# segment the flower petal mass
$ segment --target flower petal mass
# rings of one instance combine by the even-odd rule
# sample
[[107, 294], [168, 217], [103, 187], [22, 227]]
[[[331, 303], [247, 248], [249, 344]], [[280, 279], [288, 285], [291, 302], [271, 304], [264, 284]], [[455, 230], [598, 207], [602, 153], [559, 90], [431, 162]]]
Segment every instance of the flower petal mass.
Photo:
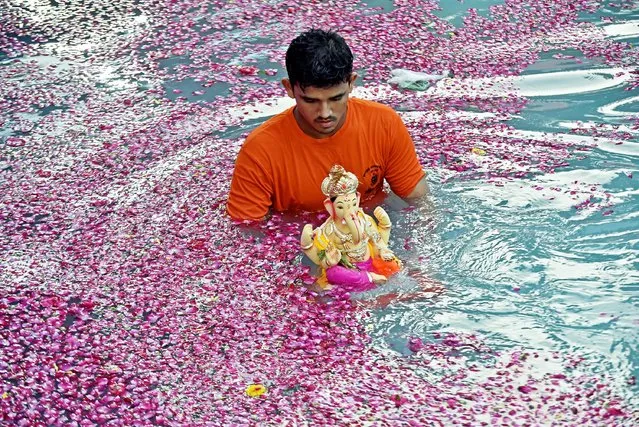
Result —
[[[298, 225], [278, 214], [248, 230], [225, 216], [225, 205], [236, 156], [247, 132], [254, 126], [253, 106], [275, 102], [284, 95], [280, 85], [285, 49], [293, 34], [311, 27], [338, 28], [352, 46], [363, 89], [403, 114], [423, 166], [443, 170], [443, 180], [482, 180], [499, 183], [557, 170], [593, 149], [580, 143], [519, 135], [504, 120], [522, 111], [529, 101], [505, 82], [500, 90], [472, 83], [487, 77], [515, 77], [548, 50], [580, 52], [611, 68], [639, 63], [638, 47], [600, 37], [597, 26], [582, 22], [579, 15], [610, 7], [609, 2], [585, 0], [515, 0], [492, 6], [486, 15], [469, 10], [459, 28], [438, 16], [438, 1], [396, 0], [391, 10], [350, 2], [236, 0], [232, 2], [179, 0], [166, 2], [128, 1], [72, 4], [38, 1], [24, 7], [0, 1], [0, 250], [0, 425], [236, 425], [265, 422], [275, 425], [358, 425], [386, 419], [392, 425], [473, 424], [507, 414], [523, 424], [553, 424], [560, 417], [570, 425], [624, 422], [633, 413], [603, 375], [589, 375], [574, 368], [589, 363], [570, 353], [551, 356], [559, 370], [538, 375], [529, 349], [487, 350], [481, 338], [464, 334], [421, 334], [408, 340], [409, 357], [375, 348], [363, 322], [369, 314], [336, 289], [322, 297], [300, 285], [313, 279], [299, 261]], [[431, 75], [450, 74], [436, 83], [446, 88], [429, 97], [415, 90], [396, 90], [385, 83], [396, 69], [415, 69]], [[568, 188], [577, 209], [595, 207], [608, 217], [612, 203], [597, 186], [581, 181]], [[590, 128], [584, 125], [573, 133], [628, 140], [633, 134], [616, 128]], [[486, 114], [470, 123], [459, 114], [470, 111]], [[627, 87], [639, 86], [639, 74], [630, 74]], [[319, 222], [316, 215], [304, 214], [301, 222]], [[616, 1], [619, 8], [633, 7], [630, 1]], [[434, 115], [409, 115], [409, 111], [430, 111]]]

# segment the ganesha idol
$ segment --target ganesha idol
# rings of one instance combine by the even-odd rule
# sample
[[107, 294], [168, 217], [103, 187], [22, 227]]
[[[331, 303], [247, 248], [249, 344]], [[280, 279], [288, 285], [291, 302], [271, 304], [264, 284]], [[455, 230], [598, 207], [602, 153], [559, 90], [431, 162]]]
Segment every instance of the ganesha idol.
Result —
[[389, 276], [399, 271], [402, 266], [400, 261], [388, 247], [391, 225], [388, 214], [379, 206], [374, 211], [375, 220], [360, 208], [360, 195], [357, 191], [358, 179], [353, 173], [347, 172], [342, 166], [334, 165], [320, 186], [325, 197], [324, 205], [329, 214], [328, 219], [320, 226], [314, 229], [310, 223], [304, 226], [300, 240], [301, 248], [308, 257], [320, 267], [322, 273], [316, 283], [324, 290], [332, 285], [339, 286], [348, 291], [365, 291], [385, 282]]

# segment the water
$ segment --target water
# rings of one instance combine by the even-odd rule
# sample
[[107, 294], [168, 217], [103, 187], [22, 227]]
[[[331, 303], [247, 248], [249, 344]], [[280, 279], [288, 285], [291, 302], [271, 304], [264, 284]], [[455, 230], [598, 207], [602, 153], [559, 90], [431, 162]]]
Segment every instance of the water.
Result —
[[[597, 372], [617, 372], [621, 379], [639, 375], [639, 231], [637, 219], [639, 208], [639, 182], [637, 178], [639, 148], [636, 128], [633, 139], [617, 146], [614, 141], [601, 143], [581, 161], [577, 161], [553, 174], [542, 174], [530, 180], [515, 180], [501, 187], [477, 181], [438, 183], [438, 171], [431, 171], [431, 188], [436, 205], [436, 225], [432, 232], [415, 231], [400, 212], [393, 212], [395, 248], [400, 255], [417, 263], [420, 255], [427, 260], [421, 268], [446, 285], [446, 293], [431, 299], [378, 309], [367, 323], [375, 345], [408, 354], [407, 339], [412, 336], [428, 336], [431, 331], [478, 333], [491, 348], [506, 349], [520, 346], [531, 350], [568, 352], [596, 361]], [[629, 117], [637, 115], [637, 97], [600, 64], [577, 55], [575, 59], [555, 59], [551, 51], [525, 70], [519, 88], [531, 99], [520, 115], [509, 121], [517, 130], [565, 134], [579, 122], [602, 127], [616, 125], [628, 130]], [[598, 197], [608, 197], [615, 202], [609, 209], [574, 209], [579, 201], [569, 191], [576, 183], [596, 185]], [[639, 43], [639, 13], [635, 10], [622, 15], [629, 22], [605, 30], [610, 37], [630, 43]], [[467, 8], [475, 7], [484, 12], [492, 2], [443, 2], [440, 15], [458, 25]], [[400, 243], [411, 238], [415, 251], [402, 251]], [[585, 19], [596, 23], [602, 16], [598, 14]]]
[[[378, 310], [368, 324], [376, 345], [407, 353], [406, 344], [408, 336], [428, 336], [430, 330], [477, 333], [493, 348], [504, 349], [520, 346], [528, 349], [569, 352], [596, 360], [598, 372], [619, 372], [621, 379], [639, 375], [639, 229], [637, 219], [639, 208], [639, 147], [636, 128], [633, 139], [616, 146], [614, 142], [601, 143], [581, 161], [577, 161], [553, 174], [543, 174], [529, 180], [515, 180], [502, 186], [476, 181], [439, 183], [437, 170], [429, 182], [437, 207], [435, 228], [430, 234], [410, 230], [410, 220], [402, 221], [400, 212], [393, 215], [397, 225], [392, 238], [401, 241], [410, 236], [418, 254], [426, 258], [425, 268], [431, 276], [446, 284], [446, 293], [431, 300]], [[578, 71], [604, 68], [595, 62], [554, 59], [549, 52], [522, 74], [530, 79], [519, 86], [530, 99], [528, 106], [509, 123], [521, 131], [565, 133], [578, 122], [604, 126], [628, 124], [629, 117], [636, 116], [637, 96], [623, 90], [623, 83], [609, 84], [615, 75], [606, 72], [579, 77]], [[576, 210], [577, 200], [569, 194], [576, 182], [596, 185], [598, 197], [608, 197], [615, 202], [609, 209]], [[497, 2], [443, 2], [440, 14], [457, 24], [466, 7], [477, 7], [480, 11]], [[630, 43], [639, 43], [639, 13], [635, 10], [622, 15], [629, 21], [615, 37]], [[596, 15], [586, 19], [596, 23], [600, 16]]]
[[[639, 113], [639, 99], [635, 91], [625, 91], [635, 63], [615, 68], [575, 51], [549, 49], [523, 71], [522, 77], [474, 77], [466, 93], [513, 90], [529, 100], [524, 109], [506, 121], [515, 128], [506, 136], [516, 154], [536, 159], [546, 155], [539, 144], [527, 143], [521, 139], [550, 140], [589, 149], [569, 157], [568, 165], [549, 172], [535, 166], [527, 177], [484, 179], [453, 173], [443, 161], [429, 167], [429, 180], [435, 209], [431, 220], [424, 220], [424, 212], [407, 210], [402, 202], [392, 198], [385, 203], [394, 225], [391, 245], [406, 265], [442, 284], [446, 291], [430, 298], [398, 302], [371, 310], [371, 316], [360, 318], [376, 350], [407, 356], [412, 354], [406, 343], [412, 336], [430, 340], [434, 332], [477, 336], [485, 347], [506, 353], [517, 348], [546, 355], [556, 352], [588, 360], [587, 373], [608, 375], [612, 388], [637, 408], [638, 387], [628, 383], [639, 375], [639, 140], [632, 121]], [[197, 110], [181, 128], [168, 127], [164, 135], [175, 135], [176, 147], [145, 151], [139, 168], [102, 188], [97, 186], [78, 196], [77, 210], [101, 197], [123, 210], [144, 202], [153, 214], [148, 229], [159, 228], [165, 216], [173, 216], [182, 202], [191, 203], [197, 191], [180, 195], [167, 206], [154, 206], [156, 184], [171, 183], [171, 178], [217, 149], [221, 160], [209, 167], [216, 168], [215, 183], [223, 189], [229, 183], [225, 174], [244, 134], [274, 112], [292, 104], [275, 92], [270, 106], [258, 98], [254, 106], [243, 100], [233, 101], [235, 81], [220, 81], [205, 89], [199, 74], [184, 79], [177, 76], [180, 65], [193, 63], [186, 56], [171, 54], [160, 60], [153, 78], [139, 78], [115, 59], [99, 66], [100, 73], [71, 77], [81, 85], [103, 88], [105, 106], [137, 87], [141, 90], [158, 87], [167, 91], [166, 99], [189, 106], [225, 98], [221, 108], [239, 120], [222, 125], [211, 115]], [[37, 131], [44, 135], [68, 135], [67, 126], [77, 126], [75, 137], [42, 154], [50, 170], [81, 166], [85, 157], [93, 160], [102, 143], [113, 141], [92, 129], [84, 134], [80, 121], [64, 123], [41, 123]], [[639, 44], [639, 10], [608, 7], [592, 15], [582, 14], [582, 21], [598, 24], [603, 37], [632, 44]], [[486, 18], [490, 6], [503, 4], [499, 1], [476, 0], [463, 2], [443, 1], [437, 15], [458, 28], [471, 7]], [[146, 117], [105, 109], [102, 113], [117, 126], [125, 124], [124, 136], [154, 120], [153, 110], [168, 115], [160, 100], [148, 101], [153, 108]], [[460, 162], [478, 164], [478, 169], [507, 166], [506, 149], [487, 145], [485, 155], [471, 154], [467, 149], [457, 157]], [[7, 265], [19, 265], [33, 253], [45, 259], [39, 273], [53, 278], [59, 271], [46, 256], [48, 248], [33, 243], [6, 255]], [[278, 70], [274, 77], [259, 76], [271, 84], [283, 76], [283, 67], [257, 47], [253, 55], [232, 56], [231, 62], [254, 57], [256, 67]], [[62, 43], [46, 55], [21, 60], [37, 59], [43, 68], [56, 63], [58, 72], [73, 69], [75, 63], [63, 59], [66, 44]], [[56, 107], [37, 107], [23, 114], [22, 125], [64, 112], [70, 106], [58, 101]], [[442, 80], [420, 94], [425, 99], [453, 93]], [[454, 113], [473, 124], [493, 116], [494, 112], [473, 116], [477, 111], [463, 108]], [[463, 128], [469, 139], [492, 135], [494, 128], [468, 125]], [[2, 137], [30, 135], [13, 129], [15, 118], [3, 118]], [[575, 136], [574, 128], [596, 128], [602, 135], [597, 139]], [[97, 44], [108, 51], [109, 27], [96, 32]], [[85, 107], [81, 92], [66, 95], [80, 112]], [[423, 118], [424, 112], [411, 107], [402, 112], [406, 120]], [[391, 1], [369, 1], [371, 7], [382, 7], [381, 14], [393, 10]], [[557, 369], [547, 359], [535, 364], [540, 373]], [[143, 31], [146, 20], [139, 16], [130, 32]], [[11, 153], [0, 159], [10, 168], [14, 159]], [[601, 18], [624, 19], [624, 23], [609, 23]], [[47, 217], [37, 213], [34, 228]], [[125, 223], [113, 236], [127, 234]], [[197, 143], [203, 135], [220, 138]], [[9, 276], [5, 269], [5, 277], [19, 282], [20, 275]], [[372, 97], [368, 91], [359, 89], [358, 95]], [[230, 41], [237, 33], [229, 30], [226, 35]], [[618, 132], [631, 134], [622, 142]], [[390, 283], [389, 289], [401, 288], [402, 284]], [[260, 47], [260, 39], [253, 38], [252, 45]], [[66, 52], [86, 48], [79, 44]], [[403, 275], [396, 281], [411, 281]]]

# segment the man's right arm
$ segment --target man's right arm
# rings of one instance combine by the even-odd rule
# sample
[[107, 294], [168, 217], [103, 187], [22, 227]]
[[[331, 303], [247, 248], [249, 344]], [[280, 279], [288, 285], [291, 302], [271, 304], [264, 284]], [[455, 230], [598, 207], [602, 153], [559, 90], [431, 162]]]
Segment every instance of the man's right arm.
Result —
[[246, 152], [243, 147], [238, 155], [236, 162], [227, 204], [227, 212], [234, 220], [261, 220], [266, 217], [272, 204], [271, 198], [273, 193], [272, 182], [272, 178], [255, 158]]

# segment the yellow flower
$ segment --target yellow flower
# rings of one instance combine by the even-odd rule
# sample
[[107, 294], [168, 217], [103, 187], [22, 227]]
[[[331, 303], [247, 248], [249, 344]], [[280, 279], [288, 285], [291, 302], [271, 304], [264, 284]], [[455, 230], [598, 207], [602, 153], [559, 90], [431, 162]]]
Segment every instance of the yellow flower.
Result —
[[258, 397], [266, 393], [267, 389], [264, 385], [260, 384], [250, 384], [246, 389], [246, 394], [251, 397]]
[[1, 395], [2, 399], [7, 399], [9, 397], [9, 393], [7, 392], [5, 392]]
[[473, 153], [480, 156], [484, 156], [486, 153], [486, 151], [480, 148], [474, 147], [473, 147], [471, 151]]

